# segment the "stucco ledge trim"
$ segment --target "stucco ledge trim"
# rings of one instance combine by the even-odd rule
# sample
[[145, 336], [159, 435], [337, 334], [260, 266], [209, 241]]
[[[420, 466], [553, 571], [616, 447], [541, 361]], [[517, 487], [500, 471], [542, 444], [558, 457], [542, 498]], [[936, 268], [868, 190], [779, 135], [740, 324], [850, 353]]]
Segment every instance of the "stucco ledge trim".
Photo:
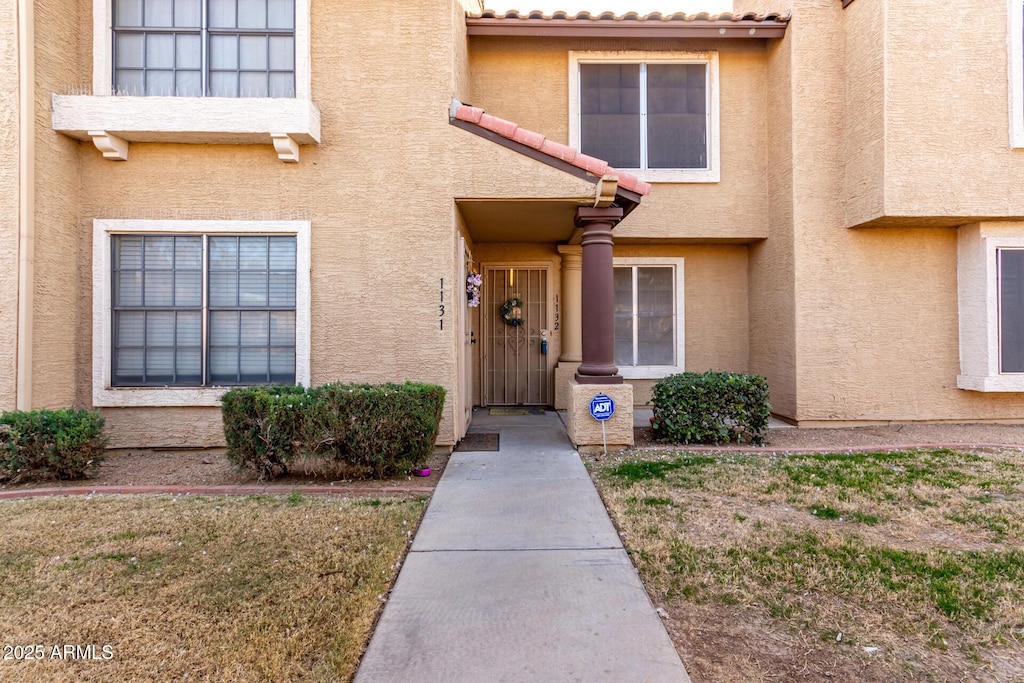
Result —
[[967, 375], [957, 375], [957, 388], [965, 390], [983, 392], [990, 392], [1017, 393], [1024, 392], [1024, 375], [975, 376]]
[[320, 144], [321, 118], [319, 110], [312, 101], [293, 98], [218, 98], [95, 96], [53, 94], [52, 99], [52, 129], [81, 141], [95, 141], [97, 133], [128, 142], [151, 142], [201, 144], [273, 144], [284, 162], [297, 160], [297, 145]]

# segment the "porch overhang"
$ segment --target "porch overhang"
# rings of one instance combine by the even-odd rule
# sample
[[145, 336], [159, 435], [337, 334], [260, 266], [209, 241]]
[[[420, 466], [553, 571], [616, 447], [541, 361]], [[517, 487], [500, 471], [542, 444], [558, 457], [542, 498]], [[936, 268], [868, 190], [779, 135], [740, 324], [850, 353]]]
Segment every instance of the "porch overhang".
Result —
[[784, 37], [790, 16], [781, 13], [759, 14], [754, 13], [736, 14], [729, 13], [711, 14], [705, 12], [689, 15], [681, 12], [664, 15], [658, 12], [642, 15], [635, 12], [619, 15], [609, 11], [595, 14], [584, 12], [573, 14], [561, 11], [548, 15], [536, 10], [526, 13], [510, 10], [504, 13], [487, 10], [467, 15], [466, 22], [468, 36], [498, 36], [621, 39], [640, 38], [663, 38], [764, 39]]
[[578, 242], [580, 235], [574, 221], [578, 209], [616, 207], [626, 216], [639, 205], [641, 198], [649, 192], [651, 186], [629, 173], [613, 169], [604, 161], [581, 153], [566, 145], [549, 140], [544, 135], [524, 129], [512, 122], [487, 114], [481, 109], [453, 100], [449, 114], [450, 124], [494, 144], [485, 146], [461, 145], [453, 155], [456, 165], [455, 200], [470, 236], [476, 242], [542, 242], [555, 243]]

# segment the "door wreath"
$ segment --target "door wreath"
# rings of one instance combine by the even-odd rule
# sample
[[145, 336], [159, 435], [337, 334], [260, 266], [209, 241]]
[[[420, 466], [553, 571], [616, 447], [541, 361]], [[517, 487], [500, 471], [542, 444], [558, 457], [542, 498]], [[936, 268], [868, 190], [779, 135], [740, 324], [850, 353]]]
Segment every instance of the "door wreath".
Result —
[[504, 323], [513, 327], [517, 327], [523, 325], [522, 312], [523, 301], [518, 297], [514, 296], [504, 303], [501, 307], [501, 316]]

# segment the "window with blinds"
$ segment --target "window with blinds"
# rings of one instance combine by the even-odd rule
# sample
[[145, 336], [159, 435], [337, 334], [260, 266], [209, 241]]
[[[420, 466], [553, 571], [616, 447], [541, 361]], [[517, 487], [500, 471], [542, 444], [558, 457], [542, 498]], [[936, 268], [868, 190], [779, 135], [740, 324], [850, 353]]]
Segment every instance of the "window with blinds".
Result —
[[266, 383], [295, 383], [296, 371], [296, 237], [277, 235], [114, 235], [112, 241], [112, 339], [112, 386], [203, 386]]
[[672, 266], [615, 266], [614, 271], [614, 291], [615, 301], [614, 324], [614, 358], [618, 367], [644, 366], [676, 366], [676, 337], [675, 272]]
[[114, 92], [118, 95], [244, 97], [295, 97], [295, 0], [113, 0]]
[[584, 153], [607, 161], [613, 167], [624, 169], [705, 169], [709, 167], [708, 138], [709, 109], [708, 68], [707, 63], [580, 63], [579, 79], [580, 146]]

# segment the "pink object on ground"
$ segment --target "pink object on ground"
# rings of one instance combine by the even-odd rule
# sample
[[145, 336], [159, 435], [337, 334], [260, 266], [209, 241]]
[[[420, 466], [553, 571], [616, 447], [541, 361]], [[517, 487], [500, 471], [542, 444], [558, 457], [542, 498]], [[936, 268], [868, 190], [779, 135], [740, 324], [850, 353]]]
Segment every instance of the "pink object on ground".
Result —
[[431, 470], [428, 466], [423, 468], [413, 468], [412, 472], [414, 476], [423, 477], [430, 476]]

